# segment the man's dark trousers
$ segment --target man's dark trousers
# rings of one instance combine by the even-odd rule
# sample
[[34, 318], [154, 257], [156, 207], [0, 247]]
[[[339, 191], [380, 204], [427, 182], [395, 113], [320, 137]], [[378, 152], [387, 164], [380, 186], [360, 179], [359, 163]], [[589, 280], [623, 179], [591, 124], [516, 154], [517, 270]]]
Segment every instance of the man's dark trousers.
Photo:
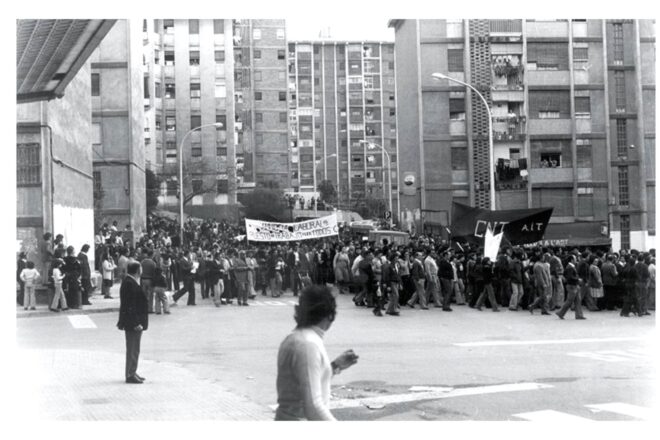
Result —
[[140, 351], [140, 346], [142, 331], [137, 331], [130, 329], [125, 329], [126, 347], [126, 357], [125, 378], [134, 377], [137, 371]]

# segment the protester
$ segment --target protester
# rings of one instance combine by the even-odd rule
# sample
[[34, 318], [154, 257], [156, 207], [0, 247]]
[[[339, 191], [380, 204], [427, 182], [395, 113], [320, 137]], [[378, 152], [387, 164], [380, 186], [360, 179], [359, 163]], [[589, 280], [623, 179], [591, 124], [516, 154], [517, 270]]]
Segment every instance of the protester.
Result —
[[125, 331], [126, 349], [125, 382], [131, 384], [142, 384], [146, 379], [137, 373], [139, 358], [142, 332], [147, 330], [148, 326], [148, 307], [147, 300], [139, 283], [141, 268], [140, 262], [130, 262], [127, 267], [127, 275], [120, 287], [120, 302], [119, 319], [117, 325], [118, 329]]

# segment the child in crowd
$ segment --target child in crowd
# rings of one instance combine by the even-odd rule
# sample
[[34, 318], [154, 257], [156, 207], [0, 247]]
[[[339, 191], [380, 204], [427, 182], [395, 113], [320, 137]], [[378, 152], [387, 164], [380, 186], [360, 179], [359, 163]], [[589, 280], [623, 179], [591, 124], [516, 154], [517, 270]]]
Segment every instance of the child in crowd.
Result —
[[63, 292], [62, 283], [65, 276], [61, 271], [62, 261], [57, 259], [53, 262], [52, 269], [52, 276], [54, 287], [54, 293], [53, 300], [50, 306], [50, 310], [55, 312], [59, 312], [58, 308], [61, 304], [61, 308], [63, 311], [68, 310], [66, 299]]
[[20, 273], [20, 278], [24, 283], [25, 288], [24, 299], [24, 309], [36, 310], [36, 303], [35, 288], [36, 282], [40, 275], [38, 271], [35, 268], [35, 264], [31, 261], [27, 261], [26, 266]]

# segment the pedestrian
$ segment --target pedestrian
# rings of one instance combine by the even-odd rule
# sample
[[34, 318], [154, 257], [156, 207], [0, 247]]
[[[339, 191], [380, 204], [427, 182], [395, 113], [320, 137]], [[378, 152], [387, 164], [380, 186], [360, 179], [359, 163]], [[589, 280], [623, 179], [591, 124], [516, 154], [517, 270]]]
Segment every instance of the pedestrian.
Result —
[[248, 269], [247, 274], [248, 282], [247, 280], [248, 298], [251, 299], [256, 299], [255, 281], [256, 283], [256, 272], [258, 268], [257, 262], [252, 251], [247, 251], [245, 261], [247, 265]]
[[550, 268], [552, 291], [552, 296], [549, 308], [551, 310], [559, 309], [565, 301], [565, 293], [563, 283], [563, 265], [561, 259], [553, 250], [549, 250], [550, 258], [549, 262]]
[[493, 288], [492, 283], [494, 276], [494, 269], [489, 257], [484, 257], [482, 263], [483, 289], [478, 298], [475, 305], [477, 310], [482, 311], [482, 307], [487, 296], [493, 312], [500, 312], [498, 307]]
[[556, 313], [559, 318], [563, 319], [569, 308], [573, 307], [575, 311], [575, 319], [580, 320], [587, 319], [583, 316], [579, 286], [580, 280], [577, 273], [575, 263], [576, 259], [574, 255], [570, 254], [568, 257], [566, 266], [563, 272], [563, 276], [566, 280], [566, 298], [563, 304]]
[[135, 384], [142, 384], [146, 379], [137, 373], [142, 332], [147, 330], [148, 326], [148, 307], [147, 300], [139, 283], [141, 268], [140, 262], [130, 262], [127, 267], [127, 275], [120, 285], [120, 302], [119, 319], [117, 325], [118, 329], [125, 332], [126, 349], [125, 378], [126, 383]]
[[54, 288], [54, 294], [53, 299], [50, 305], [50, 310], [54, 312], [58, 312], [60, 307], [62, 311], [68, 310], [68, 307], [65, 296], [63, 291], [62, 284], [65, 277], [61, 270], [62, 265], [62, 261], [59, 259], [53, 259], [51, 265], [53, 286]]
[[422, 310], [428, 310], [428, 300], [427, 293], [424, 282], [425, 282], [426, 276], [423, 265], [421, 260], [423, 256], [422, 252], [417, 252], [411, 262], [411, 277], [415, 285], [416, 290], [410, 299], [407, 304], [410, 308], [414, 308], [418, 300]]
[[637, 278], [637, 274], [634, 267], [636, 261], [634, 257], [633, 255], [627, 256], [627, 263], [621, 271], [621, 277], [623, 281], [623, 292], [624, 292], [622, 308], [620, 316], [628, 318], [631, 311], [639, 316], [640, 315], [640, 311], [637, 300], [635, 290]]
[[595, 299], [597, 307], [601, 310], [605, 309], [604, 302], [604, 295], [602, 279], [601, 272], [598, 266], [599, 259], [592, 255], [590, 259], [591, 260], [589, 270], [589, 285], [591, 297]]
[[31, 261], [27, 261], [26, 266], [20, 273], [19, 277], [24, 284], [25, 293], [24, 294], [24, 310], [36, 310], [36, 300], [35, 289], [37, 280], [40, 276], [39, 272], [35, 268], [35, 264]]
[[[441, 293], [440, 281], [438, 277], [438, 265], [436, 261], [437, 256], [432, 248], [427, 250], [427, 255], [423, 262], [426, 278], [426, 294], [433, 299], [434, 307], [441, 308], [443, 303]], [[446, 270], [446, 266], [442, 268]]]
[[[450, 306], [452, 297], [452, 288], [454, 276], [454, 268], [450, 261], [448, 252], [443, 252], [438, 266], [439, 286], [442, 291], [442, 310], [444, 311], [451, 312], [452, 310]], [[436, 304], [437, 308], [441, 304]], [[458, 301], [460, 298], [456, 297]]]
[[173, 295], [173, 305], [177, 305], [177, 301], [185, 294], [188, 294], [187, 306], [196, 306], [195, 300], [194, 267], [192, 258], [192, 254], [188, 249], [184, 249], [182, 257], [179, 260], [179, 273], [184, 286]]
[[617, 294], [618, 276], [618, 272], [614, 262], [615, 256], [611, 254], [606, 257], [606, 258], [601, 267], [601, 271], [604, 294], [604, 306], [606, 309], [611, 311], [615, 309], [615, 303]]
[[350, 283], [350, 277], [349, 273], [350, 261], [348, 255], [348, 247], [343, 246], [340, 251], [336, 253], [333, 263], [334, 272], [335, 276], [335, 280], [337, 284], [339, 293], [342, 294], [346, 293], [348, 284]]
[[17, 295], [17, 304], [23, 306], [24, 302], [25, 284], [20, 275], [27, 266], [27, 256], [25, 252], [20, 252], [17, 262], [16, 280], [18, 284]]
[[533, 277], [535, 298], [528, 308], [528, 310], [532, 315], [534, 309], [538, 306], [541, 310], [541, 315], [549, 315], [547, 308], [547, 301], [548, 297], [547, 293], [548, 289], [551, 289], [551, 280], [549, 274], [549, 270], [546, 270], [541, 256], [536, 255], [532, 257], [533, 265]]
[[103, 254], [102, 271], [102, 289], [103, 297], [107, 299], [112, 299], [111, 293], [111, 289], [113, 285], [114, 281], [114, 271], [116, 267], [114, 264], [114, 262], [108, 253]]
[[514, 252], [510, 271], [511, 279], [511, 298], [509, 304], [509, 310], [513, 311], [517, 311], [521, 300], [524, 294], [523, 285], [523, 268], [520, 253]]
[[638, 316], [650, 315], [647, 307], [648, 291], [648, 287], [650, 276], [648, 266], [645, 261], [646, 257], [640, 253], [637, 258], [637, 262], [634, 267], [636, 275], [635, 293], [639, 310]]
[[157, 266], [153, 258], [153, 249], [146, 249], [146, 257], [141, 260], [141, 271], [140, 284], [147, 299], [148, 309], [148, 313], [154, 313], [154, 283], [153, 283]]
[[170, 314], [169, 301], [166, 293], [167, 285], [167, 281], [163, 272], [160, 267], [156, 267], [152, 281], [153, 283], [153, 294], [155, 301], [155, 314], [160, 315], [162, 310], [165, 314]]
[[330, 362], [322, 339], [336, 318], [336, 303], [329, 288], [316, 285], [304, 288], [301, 293], [294, 317], [297, 325], [293, 332], [286, 337], [279, 347], [277, 362], [278, 369], [276, 385], [278, 396], [278, 406], [275, 417], [275, 421], [316, 420], [336, 420], [329, 409], [331, 390], [330, 384], [332, 376], [357, 363], [358, 357], [352, 350], [347, 350], [334, 360]]
[[399, 293], [402, 279], [401, 281], [399, 262], [396, 252], [390, 250], [389, 259], [382, 267], [382, 275], [383, 279], [382, 283], [388, 296], [388, 304], [386, 314], [396, 316], [400, 315]]
[[81, 265], [75, 254], [73, 245], [66, 248], [66, 256], [64, 259], [63, 271], [65, 274], [65, 284], [66, 288], [67, 302], [71, 308], [76, 309], [82, 308], [82, 300], [80, 288]]
[[238, 304], [240, 306], [248, 306], [248, 266], [245, 260], [246, 259], [246, 255], [244, 251], [240, 251], [237, 258], [232, 258], [232, 270], [235, 280], [236, 279]]
[[91, 274], [91, 270], [87, 253], [90, 249], [90, 245], [84, 244], [81, 248], [81, 250], [77, 256], [80, 263], [81, 269], [81, 287], [82, 305], [92, 305], [88, 298], [92, 295]]

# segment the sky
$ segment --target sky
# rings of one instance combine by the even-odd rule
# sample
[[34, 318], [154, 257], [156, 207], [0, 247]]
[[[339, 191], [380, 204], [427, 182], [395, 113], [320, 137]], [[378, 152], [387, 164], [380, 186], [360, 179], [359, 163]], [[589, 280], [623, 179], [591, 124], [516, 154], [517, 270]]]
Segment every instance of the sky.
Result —
[[318, 39], [320, 31], [323, 29], [325, 34], [329, 33], [331, 40], [363, 40], [394, 41], [394, 29], [388, 27], [388, 19], [383, 17], [376, 17], [372, 19], [352, 16], [343, 18], [331, 17], [314, 17], [292, 16], [286, 17], [287, 31], [287, 38], [290, 40], [307, 40]]

